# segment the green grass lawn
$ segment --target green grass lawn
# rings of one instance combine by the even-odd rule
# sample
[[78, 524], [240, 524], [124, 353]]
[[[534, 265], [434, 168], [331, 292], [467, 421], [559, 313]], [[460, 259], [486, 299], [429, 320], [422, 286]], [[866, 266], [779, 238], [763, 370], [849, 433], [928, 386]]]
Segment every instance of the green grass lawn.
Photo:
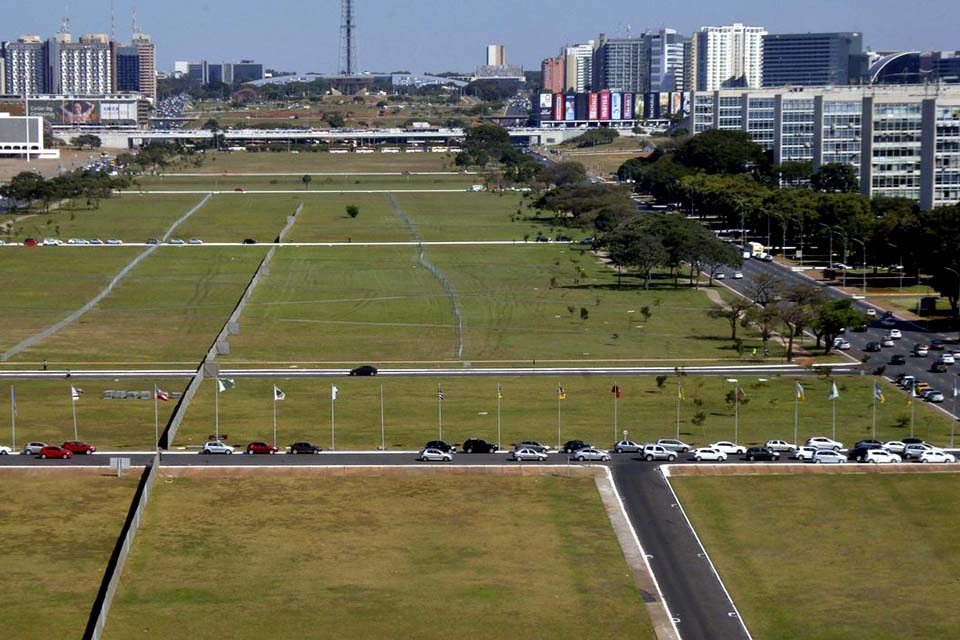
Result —
[[[296, 223], [284, 240], [288, 242], [402, 242], [411, 241], [411, 235], [391, 209], [387, 194], [356, 194], [331, 194], [320, 197], [306, 197], [302, 199], [304, 207]], [[356, 218], [350, 218], [345, 211], [348, 205], [358, 206], [359, 212]]]
[[183, 239], [198, 237], [207, 242], [240, 242], [247, 238], [252, 238], [262, 243], [273, 242], [286, 223], [288, 215], [293, 214], [302, 200], [301, 196], [294, 194], [275, 194], [271, 195], [251, 194], [223, 194], [214, 196], [176, 231], [176, 236]]
[[3, 541], [5, 562], [0, 588], [4, 637], [20, 639], [77, 638], [82, 636], [105, 569], [124, 520], [137, 483], [138, 474], [133, 471], [121, 479], [107, 475], [75, 475], [67, 471], [67, 475], [53, 474], [24, 477], [5, 474], [0, 483], [0, 537]]
[[[380, 189], [456, 189], [465, 190], [479, 180], [476, 176], [455, 174], [451, 175], [344, 175], [340, 176], [322, 175], [313, 175], [306, 191], [320, 191]], [[252, 175], [222, 175], [210, 174], [205, 176], [178, 176], [142, 177], [137, 180], [139, 186], [131, 187], [134, 191], [139, 188], [150, 191], [165, 190], [233, 190], [237, 188], [248, 190], [305, 190], [301, 175], [262, 176]]]
[[[524, 201], [518, 193], [466, 193], [459, 194], [396, 194], [394, 198], [417, 228], [423, 240], [432, 241], [499, 240], [523, 240], [526, 235], [532, 241], [540, 232], [553, 238], [559, 231], [551, 229], [551, 224], [532, 219], [533, 211], [527, 209]], [[563, 230], [563, 234], [569, 234], [571, 230]], [[574, 232], [579, 236], [583, 232]]]
[[197, 364], [228, 317], [266, 251], [264, 247], [225, 248], [221, 247], [164, 247], [139, 264], [100, 304], [77, 321], [41, 343], [21, 353], [15, 360], [22, 362], [38, 362], [47, 358], [51, 365], [77, 369], [84, 364], [142, 365], [149, 363]]
[[[582, 439], [607, 448], [614, 440], [614, 406], [610, 389], [616, 382], [623, 390], [619, 405], [617, 438], [627, 429], [630, 438], [642, 442], [675, 435], [677, 402], [676, 377], [668, 378], [661, 389], [652, 377], [569, 376], [565, 377], [400, 378], [278, 379], [236, 378], [237, 387], [220, 395], [220, 430], [229, 436], [229, 442], [241, 446], [252, 440], [272, 440], [272, 385], [280, 386], [287, 398], [277, 404], [277, 443], [285, 446], [297, 440], [309, 440], [329, 449], [331, 442], [331, 384], [340, 388], [335, 412], [337, 449], [375, 449], [381, 445], [379, 391], [383, 384], [385, 448], [412, 451], [438, 435], [437, 386], [443, 388], [443, 438], [459, 443], [472, 436], [497, 441], [497, 384], [502, 385], [500, 444], [506, 448], [520, 440], [535, 439], [553, 445], [557, 444], [557, 387], [562, 384], [568, 396], [560, 405], [561, 440]], [[746, 397], [739, 407], [739, 439], [742, 444], [761, 444], [771, 438], [793, 439], [795, 378], [771, 377], [762, 383], [756, 376], [739, 378]], [[684, 400], [680, 403], [681, 437], [690, 444], [703, 445], [734, 437], [734, 406], [725, 400], [733, 385], [718, 377], [685, 377]], [[837, 437], [848, 445], [871, 435], [872, 380], [852, 377], [838, 378]], [[802, 441], [812, 435], [832, 435], [831, 403], [827, 399], [830, 383], [824, 379], [803, 378], [806, 397], [799, 410], [799, 436]], [[214, 379], [205, 381], [185, 417], [174, 446], [200, 446], [214, 431]], [[900, 419], [910, 416], [903, 395], [889, 388], [886, 403], [878, 405], [877, 436], [885, 441], [909, 436], [909, 426], [898, 426]], [[949, 442], [950, 422], [926, 404], [916, 406], [915, 434], [943, 446]], [[704, 412], [702, 424], [693, 424], [697, 412]]]
[[202, 199], [201, 195], [186, 194], [152, 195], [145, 196], [133, 195], [117, 196], [101, 201], [98, 209], [56, 209], [47, 214], [37, 213], [17, 223], [10, 239], [21, 241], [29, 236], [39, 239], [47, 237], [57, 237], [64, 241], [72, 237], [109, 239], [117, 238], [127, 242], [142, 242], [151, 237], [160, 237], [174, 222]]
[[0, 252], [0, 268], [6, 281], [3, 294], [3, 303], [0, 307], [0, 351], [4, 351], [26, 338], [58, 322], [99, 293], [121, 269], [143, 249], [128, 247], [80, 248], [35, 247], [5, 247]]
[[334, 173], [459, 171], [454, 165], [454, 154], [441, 153], [351, 154], [311, 153], [262, 153], [236, 152], [234, 153], [206, 154], [204, 163], [199, 168], [191, 167], [177, 172], [221, 174], [225, 172], [247, 173], [304, 173], [315, 172]]
[[588, 615], [590, 638], [654, 638], [653, 631], [591, 479], [483, 477], [345, 477], [315, 478], [270, 476], [255, 478], [180, 478], [157, 483], [111, 610], [105, 638], [301, 638], [311, 630], [332, 629], [342, 638], [583, 638], [582, 615]]
[[[28, 441], [40, 441], [56, 445], [74, 438], [70, 392], [71, 384], [84, 392], [76, 403], [77, 429], [79, 438], [96, 446], [102, 451], [119, 450], [149, 451], [156, 447], [153, 399], [103, 399], [104, 390], [121, 391], [148, 391], [151, 398], [155, 384], [165, 391], [184, 391], [188, 380], [156, 380], [123, 378], [111, 380], [20, 380], [3, 385], [1, 389], [3, 400], [0, 413], [7, 427], [0, 432], [0, 442], [10, 445], [9, 387], [14, 386], [17, 403], [16, 430], [18, 450]], [[177, 402], [157, 402], [159, 431], [162, 432]]]
[[960, 594], [955, 568], [960, 556], [960, 541], [955, 534], [960, 521], [953, 506], [960, 477], [954, 474], [920, 475], [882, 475], [850, 476], [754, 477], [676, 477], [672, 483], [754, 638], [839, 639], [843, 638], [910, 639], [953, 637], [956, 627], [951, 604]]

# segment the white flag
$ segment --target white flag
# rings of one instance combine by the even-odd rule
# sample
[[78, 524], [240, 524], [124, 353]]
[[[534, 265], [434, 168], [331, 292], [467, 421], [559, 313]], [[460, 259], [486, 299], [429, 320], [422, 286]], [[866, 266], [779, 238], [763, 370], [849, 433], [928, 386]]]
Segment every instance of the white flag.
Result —
[[331, 389], [331, 396], [332, 400], [336, 400], [338, 396], [338, 387], [336, 386], [332, 386]]
[[221, 378], [217, 378], [218, 391], [221, 392], [235, 388], [236, 384], [233, 379]]
[[834, 382], [831, 387], [828, 397], [829, 400], [834, 400], [838, 399], [840, 395], [835, 382]]
[[285, 400], [285, 393], [278, 387], [275, 385], [273, 386], [274, 396], [274, 401], [281, 401]]
[[83, 390], [75, 387], [71, 385], [71, 397], [74, 402], [79, 400], [80, 396], [83, 392]]

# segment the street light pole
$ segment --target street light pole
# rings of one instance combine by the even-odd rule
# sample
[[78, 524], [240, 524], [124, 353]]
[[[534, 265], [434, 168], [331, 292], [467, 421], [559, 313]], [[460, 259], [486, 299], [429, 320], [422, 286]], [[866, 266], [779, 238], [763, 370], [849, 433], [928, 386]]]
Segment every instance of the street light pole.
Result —
[[893, 243], [887, 242], [886, 244], [891, 247], [895, 248], [899, 252], [898, 265], [897, 269], [899, 273], [899, 293], [902, 294], [903, 292], [903, 273], [904, 267], [902, 257], [902, 253], [899, 247]]
[[835, 229], [834, 232], [839, 234], [843, 237], [844, 241], [843, 250], [843, 263], [844, 268], [843, 270], [842, 285], [845, 289], [847, 283], [846, 282], [847, 270], [848, 266], [848, 238], [847, 234], [843, 231], [839, 229]]
[[851, 238], [851, 240], [860, 244], [862, 248], [863, 254], [863, 269], [862, 292], [865, 297], [866, 295], [866, 289], [867, 267], [867, 260], [865, 243], [860, 240], [855, 238]]
[[828, 260], [829, 264], [829, 268], [832, 272], [833, 268], [833, 263], [832, 259], [833, 257], [832, 242], [833, 230], [830, 226], [823, 223], [817, 223], [822, 227], [828, 230], [829, 246], [829, 255]]

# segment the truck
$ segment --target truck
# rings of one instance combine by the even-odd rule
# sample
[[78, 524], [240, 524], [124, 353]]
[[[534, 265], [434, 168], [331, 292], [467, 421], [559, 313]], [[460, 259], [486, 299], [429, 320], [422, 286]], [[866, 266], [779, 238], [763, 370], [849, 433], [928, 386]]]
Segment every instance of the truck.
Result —
[[749, 251], [750, 257], [758, 259], [766, 253], [764, 245], [760, 243], [756, 242], [748, 242], [746, 247], [745, 252]]

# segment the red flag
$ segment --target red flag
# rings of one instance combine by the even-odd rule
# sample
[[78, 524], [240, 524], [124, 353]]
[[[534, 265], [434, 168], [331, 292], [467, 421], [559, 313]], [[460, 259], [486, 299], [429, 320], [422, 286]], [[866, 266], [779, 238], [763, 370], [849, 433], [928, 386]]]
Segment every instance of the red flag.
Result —
[[156, 399], [166, 402], [170, 400], [169, 394], [161, 389], [157, 388], [156, 391]]
[[621, 396], [621, 389], [618, 384], [617, 386], [615, 383], [611, 389], [611, 393], [614, 393], [616, 398], [620, 398]]

